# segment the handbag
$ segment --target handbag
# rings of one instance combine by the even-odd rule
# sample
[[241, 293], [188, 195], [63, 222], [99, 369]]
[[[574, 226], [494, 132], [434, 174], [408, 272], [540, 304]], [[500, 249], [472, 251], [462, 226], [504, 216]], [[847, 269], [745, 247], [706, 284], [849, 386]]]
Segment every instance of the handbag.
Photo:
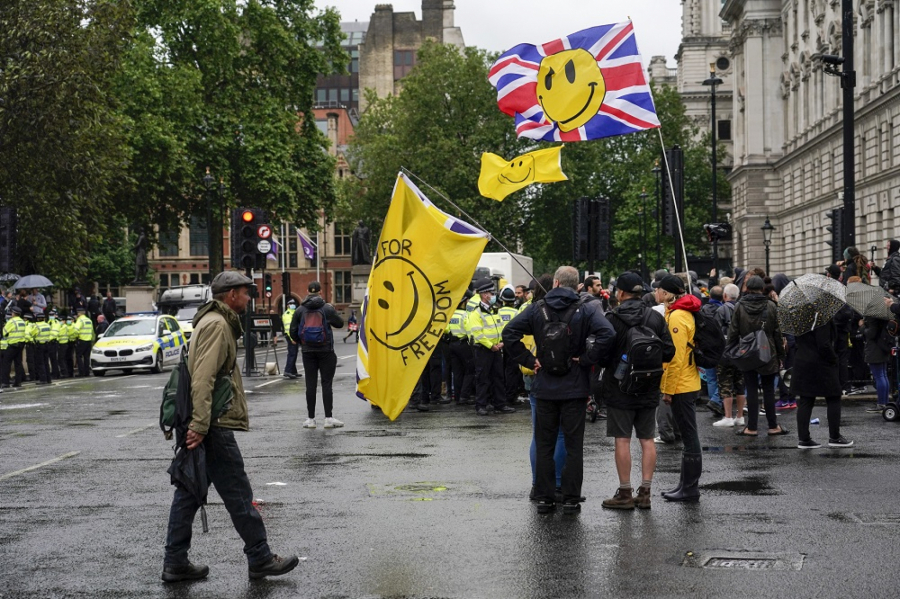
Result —
[[741, 337], [738, 342], [730, 344], [725, 349], [724, 356], [729, 362], [741, 371], [751, 371], [756, 370], [768, 364], [772, 358], [772, 351], [765, 330], [761, 329], [749, 333]]

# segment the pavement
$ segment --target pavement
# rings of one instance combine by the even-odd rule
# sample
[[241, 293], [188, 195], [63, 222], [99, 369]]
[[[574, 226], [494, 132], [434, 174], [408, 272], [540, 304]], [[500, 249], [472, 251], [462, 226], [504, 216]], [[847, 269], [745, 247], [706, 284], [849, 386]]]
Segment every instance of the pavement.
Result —
[[[531, 598], [628, 597], [897, 597], [893, 567], [900, 516], [895, 506], [900, 469], [897, 458], [898, 424], [865, 412], [863, 403], [845, 402], [843, 433], [857, 443], [851, 449], [796, 450], [796, 416], [788, 411], [779, 417], [794, 434], [778, 437], [738, 438], [731, 429], [712, 428], [712, 413], [698, 413], [704, 456], [701, 502], [689, 505], [667, 504], [657, 492], [678, 482], [680, 448], [660, 445], [652, 511], [612, 512], [599, 505], [617, 489], [611, 444], [602, 421], [586, 424], [584, 495], [588, 496], [580, 515], [538, 515], [527, 497], [531, 484], [528, 452], [532, 429], [527, 404], [515, 414], [478, 417], [471, 407], [439, 406], [426, 413], [407, 410], [393, 423], [354, 396], [354, 345], [339, 343], [334, 415], [347, 424], [338, 430], [320, 428], [303, 430], [305, 379], [246, 378], [252, 430], [237, 437], [274, 552], [302, 556], [300, 567], [286, 577], [249, 582], [241, 543], [215, 490], [209, 491], [209, 534], [196, 523], [191, 559], [211, 568], [208, 580], [167, 586], [159, 580], [171, 490], [166, 469], [173, 453], [157, 427], [160, 393], [170, 373], [69, 380], [44, 388], [29, 387], [0, 395], [0, 597], [249, 597]], [[825, 408], [816, 407], [812, 438], [827, 442]]]

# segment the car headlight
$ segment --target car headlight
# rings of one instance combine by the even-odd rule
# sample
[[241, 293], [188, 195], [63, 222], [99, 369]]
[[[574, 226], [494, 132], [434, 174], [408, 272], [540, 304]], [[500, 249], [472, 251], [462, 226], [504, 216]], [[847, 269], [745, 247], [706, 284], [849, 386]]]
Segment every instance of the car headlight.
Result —
[[93, 354], [91, 355], [103, 355], [103, 350], [101, 349], [92, 349], [91, 353]]
[[137, 347], [135, 350], [137, 352], [149, 351], [153, 348], [153, 344], [152, 343]]

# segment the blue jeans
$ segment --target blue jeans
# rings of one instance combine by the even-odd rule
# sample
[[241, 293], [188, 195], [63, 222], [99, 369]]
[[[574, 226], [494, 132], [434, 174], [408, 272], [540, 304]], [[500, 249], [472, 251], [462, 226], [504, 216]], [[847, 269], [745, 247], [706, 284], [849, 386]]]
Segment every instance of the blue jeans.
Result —
[[721, 406], [723, 403], [719, 394], [719, 390], [717, 378], [717, 368], [699, 368], [700, 374], [704, 381], [706, 381], [709, 395], [711, 401]]
[[887, 363], [870, 363], [869, 368], [872, 374], [877, 394], [877, 401], [878, 405], [884, 405], [888, 403], [890, 392], [890, 384], [887, 375]]
[[[562, 471], [565, 465], [567, 456], [565, 446], [564, 433], [560, 429], [557, 439], [554, 454], [554, 458], [556, 470], [556, 486], [561, 487], [561, 481]], [[533, 394], [529, 394], [529, 398], [531, 406], [532, 426], [533, 432], [530, 450], [530, 458], [532, 474], [532, 482], [536, 485], [536, 478], [535, 474], [536, 468], [536, 441], [535, 434], [536, 408], [536, 399]]]
[[[268, 545], [265, 527], [260, 515], [252, 504], [253, 494], [244, 466], [241, 454], [231, 430], [211, 427], [203, 442], [206, 452], [207, 475], [209, 480], [215, 487], [231, 517], [233, 525], [244, 542], [244, 550], [250, 566], [260, 565], [270, 560], [272, 555]], [[188, 553], [191, 544], [193, 520], [200, 506], [192, 494], [176, 486], [171, 507], [166, 542], [164, 563], [168, 565], [184, 565], [188, 563]]]

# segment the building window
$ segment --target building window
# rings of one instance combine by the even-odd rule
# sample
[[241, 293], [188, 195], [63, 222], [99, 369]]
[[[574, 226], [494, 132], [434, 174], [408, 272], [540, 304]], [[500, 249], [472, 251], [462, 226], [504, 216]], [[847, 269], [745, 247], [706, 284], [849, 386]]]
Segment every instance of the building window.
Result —
[[357, 102], [359, 101], [359, 89], [355, 88], [351, 90], [351, 94], [352, 102], [356, 103]]
[[718, 120], [717, 123], [717, 131], [718, 139], [724, 141], [729, 141], [732, 139], [731, 134], [731, 120]]
[[340, 88], [340, 101], [343, 102], [349, 102], [350, 98], [350, 89], [346, 88], [342, 88], [341, 90]]
[[334, 252], [336, 256], [343, 256], [351, 254], [351, 234], [344, 227], [336, 225], [334, 229]]
[[189, 284], [193, 285], [200, 284], [200, 274], [198, 273], [191, 273], [189, 276]]
[[[169, 275], [166, 273], [161, 273], [158, 275], [159, 279], [159, 289], [167, 289], [169, 286]], [[177, 275], [174, 275], [176, 285], [177, 283]]]
[[394, 79], [397, 80], [401, 79], [407, 75], [412, 69], [415, 64], [415, 52], [412, 50], [395, 50], [394, 55]]
[[190, 222], [190, 227], [189, 231], [190, 237], [190, 256], [209, 256], [208, 232], [205, 219], [197, 216], [192, 216]]
[[336, 103], [338, 100], [338, 89], [336, 88], [330, 88], [327, 90], [328, 94], [328, 102], [331, 103]]
[[351, 304], [352, 296], [351, 271], [336, 271], [334, 274], [334, 291], [335, 303], [342, 304]]
[[359, 50], [351, 50], [350, 55], [351, 53], [351, 62], [348, 70], [351, 73], [359, 73]]
[[317, 88], [316, 91], [316, 103], [320, 105], [325, 103], [327, 100], [327, 89], [323, 88]]
[[322, 134], [327, 136], [328, 130], [327, 119], [316, 119], [316, 125], [319, 130]]
[[178, 242], [180, 230], [176, 229], [169, 229], [160, 232], [159, 236], [158, 255], [161, 257], [173, 257], [178, 256], [179, 252]]

